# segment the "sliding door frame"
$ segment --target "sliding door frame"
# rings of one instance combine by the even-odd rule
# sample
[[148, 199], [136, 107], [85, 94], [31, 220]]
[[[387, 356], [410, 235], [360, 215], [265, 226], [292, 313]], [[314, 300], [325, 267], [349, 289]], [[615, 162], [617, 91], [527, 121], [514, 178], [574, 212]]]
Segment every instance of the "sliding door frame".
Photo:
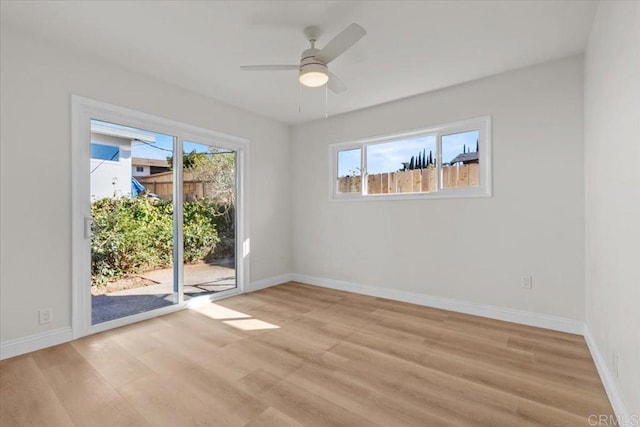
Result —
[[[190, 306], [244, 292], [246, 284], [250, 282], [249, 271], [249, 217], [248, 190], [249, 140], [149, 114], [78, 96], [71, 95], [72, 183], [72, 327], [74, 339], [84, 336], [176, 311]], [[162, 133], [174, 137], [174, 291], [177, 283], [177, 304], [93, 325], [91, 321], [92, 299], [90, 291], [91, 263], [90, 232], [91, 219], [90, 204], [90, 184], [89, 167], [90, 157], [91, 119]], [[183, 289], [182, 240], [183, 217], [182, 156], [175, 154], [180, 153], [185, 140], [236, 151], [236, 205], [235, 209], [236, 231], [236, 289], [191, 299], [185, 303]]]

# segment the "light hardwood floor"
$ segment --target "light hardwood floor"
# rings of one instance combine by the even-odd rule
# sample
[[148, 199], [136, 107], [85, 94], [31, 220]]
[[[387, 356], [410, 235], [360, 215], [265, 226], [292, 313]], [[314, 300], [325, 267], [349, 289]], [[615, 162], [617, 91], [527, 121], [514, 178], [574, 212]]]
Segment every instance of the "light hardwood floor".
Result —
[[583, 338], [579, 336], [295, 283], [286, 284], [208, 304], [197, 310], [182, 311], [0, 362], [0, 426], [189, 426], [193, 425], [232, 426], [487, 426], [588, 425], [588, 415], [613, 413]]

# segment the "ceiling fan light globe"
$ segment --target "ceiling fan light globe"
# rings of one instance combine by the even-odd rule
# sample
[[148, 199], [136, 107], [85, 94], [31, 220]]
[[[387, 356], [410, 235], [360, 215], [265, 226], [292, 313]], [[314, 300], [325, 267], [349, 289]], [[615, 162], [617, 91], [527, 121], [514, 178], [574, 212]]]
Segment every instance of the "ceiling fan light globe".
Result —
[[300, 67], [299, 80], [302, 85], [309, 87], [319, 87], [327, 83], [329, 79], [329, 73], [326, 65], [316, 60], [313, 54], [318, 50], [314, 49], [310, 49], [305, 52], [301, 61]]
[[299, 80], [302, 85], [309, 87], [319, 87], [326, 84], [329, 80], [329, 76], [325, 73], [320, 71], [308, 71], [310, 72], [300, 73]]

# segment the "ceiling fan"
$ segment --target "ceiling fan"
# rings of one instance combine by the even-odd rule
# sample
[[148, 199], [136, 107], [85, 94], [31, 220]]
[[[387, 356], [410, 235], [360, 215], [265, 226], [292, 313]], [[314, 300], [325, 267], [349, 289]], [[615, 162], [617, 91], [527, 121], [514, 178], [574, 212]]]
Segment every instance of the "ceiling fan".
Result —
[[299, 80], [301, 84], [310, 87], [318, 87], [326, 84], [329, 89], [335, 93], [341, 93], [347, 89], [345, 84], [336, 76], [329, 71], [327, 65], [350, 48], [366, 34], [366, 30], [356, 23], [352, 23], [325, 45], [324, 49], [316, 49], [315, 44], [317, 38], [320, 34], [320, 29], [315, 26], [307, 27], [304, 32], [311, 45], [309, 49], [302, 52], [300, 65], [260, 65], [240, 66], [241, 69], [247, 71], [266, 71], [299, 70]]

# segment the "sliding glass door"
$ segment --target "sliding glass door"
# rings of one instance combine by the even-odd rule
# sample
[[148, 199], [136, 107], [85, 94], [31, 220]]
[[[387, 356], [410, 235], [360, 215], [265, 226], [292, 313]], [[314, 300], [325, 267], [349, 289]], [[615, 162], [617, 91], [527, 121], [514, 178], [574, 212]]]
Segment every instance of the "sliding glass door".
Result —
[[175, 132], [167, 125], [132, 126], [137, 121], [104, 112], [85, 116], [87, 123], [74, 129], [82, 136], [78, 151], [84, 165], [74, 173], [75, 203], [80, 209], [74, 213], [74, 222], [82, 224], [82, 235], [74, 234], [74, 276], [80, 276], [80, 280], [74, 279], [74, 323], [82, 322], [82, 328], [74, 328], [74, 335], [79, 336], [122, 325], [179, 309], [197, 299], [210, 299], [237, 292], [244, 276], [242, 272], [248, 251], [248, 239], [244, 238], [242, 245], [237, 245], [244, 228], [242, 223], [241, 170], [247, 147], [243, 142], [205, 130], [173, 124]]

